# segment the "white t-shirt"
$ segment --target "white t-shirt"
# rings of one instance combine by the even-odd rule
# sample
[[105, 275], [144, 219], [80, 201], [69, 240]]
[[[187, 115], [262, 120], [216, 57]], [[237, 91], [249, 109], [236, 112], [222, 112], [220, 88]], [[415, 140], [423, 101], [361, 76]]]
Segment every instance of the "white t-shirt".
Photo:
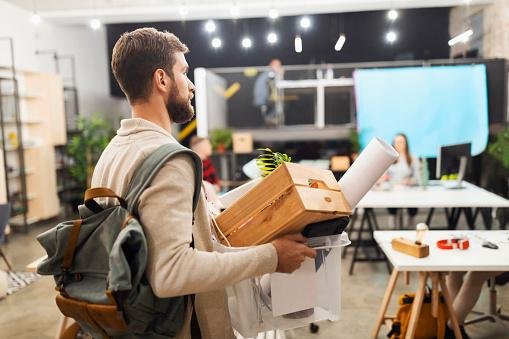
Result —
[[412, 161], [410, 167], [408, 164], [404, 156], [400, 156], [396, 163], [392, 164], [389, 168], [387, 172], [389, 178], [389, 182], [396, 184], [400, 184], [404, 179], [411, 178], [411, 184], [419, 184], [420, 182], [419, 161], [415, 157], [411, 156]]

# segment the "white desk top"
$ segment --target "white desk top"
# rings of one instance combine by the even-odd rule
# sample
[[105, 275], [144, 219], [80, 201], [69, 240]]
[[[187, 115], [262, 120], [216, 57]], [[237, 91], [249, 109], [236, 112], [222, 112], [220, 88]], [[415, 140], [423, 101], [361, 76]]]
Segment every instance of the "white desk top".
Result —
[[[509, 271], [509, 231], [428, 231], [424, 242], [428, 244], [430, 248], [430, 253], [428, 257], [422, 258], [416, 258], [394, 250], [392, 248], [391, 242], [393, 238], [400, 237], [404, 237], [411, 240], [415, 239], [415, 231], [374, 231], [374, 238], [395, 268], [401, 271]], [[442, 250], [436, 247], [436, 241], [439, 240], [453, 237], [466, 236], [469, 238], [470, 246], [469, 250]], [[485, 239], [498, 245], [499, 249], [495, 250], [480, 246]]]
[[459, 189], [448, 189], [436, 184], [437, 182], [432, 182], [436, 185], [428, 186], [425, 190], [421, 187], [410, 187], [398, 186], [390, 190], [385, 191], [381, 190], [372, 190], [367, 193], [356, 207], [363, 208], [405, 208], [409, 207], [422, 208], [436, 208], [445, 207], [449, 208], [456, 207], [490, 207], [494, 208], [501, 207], [509, 207], [509, 200], [485, 190], [467, 182], [463, 182], [465, 188]]

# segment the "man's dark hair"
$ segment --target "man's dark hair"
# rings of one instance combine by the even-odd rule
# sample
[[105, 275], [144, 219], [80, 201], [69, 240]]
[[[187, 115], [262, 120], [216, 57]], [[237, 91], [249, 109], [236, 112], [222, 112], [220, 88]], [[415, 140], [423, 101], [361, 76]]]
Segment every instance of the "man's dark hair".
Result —
[[131, 104], [137, 101], [147, 99], [150, 94], [152, 77], [156, 69], [163, 69], [169, 76], [173, 78], [172, 68], [175, 62], [174, 54], [178, 52], [187, 53], [189, 49], [175, 35], [166, 31], [162, 32], [152, 28], [141, 28], [136, 30], [122, 34], [113, 49], [111, 65], [114, 76], [122, 90]]

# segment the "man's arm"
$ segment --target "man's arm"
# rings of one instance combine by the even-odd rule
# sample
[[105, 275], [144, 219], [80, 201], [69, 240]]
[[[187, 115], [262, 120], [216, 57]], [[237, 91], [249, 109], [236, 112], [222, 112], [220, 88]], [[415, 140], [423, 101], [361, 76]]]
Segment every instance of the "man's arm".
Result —
[[[234, 253], [224, 253], [200, 251], [191, 247], [192, 233], [192, 209], [192, 202], [194, 187], [194, 169], [190, 158], [184, 154], [173, 158], [161, 169], [154, 179], [150, 187], [145, 190], [140, 199], [139, 211], [140, 217], [146, 236], [149, 248], [149, 260], [147, 270], [147, 277], [156, 295], [160, 297], [168, 297], [217, 290], [249, 277], [274, 272], [278, 263], [276, 248], [271, 243]], [[203, 206], [199, 205], [196, 212], [203, 212]], [[197, 215], [198, 220], [208, 216]]]

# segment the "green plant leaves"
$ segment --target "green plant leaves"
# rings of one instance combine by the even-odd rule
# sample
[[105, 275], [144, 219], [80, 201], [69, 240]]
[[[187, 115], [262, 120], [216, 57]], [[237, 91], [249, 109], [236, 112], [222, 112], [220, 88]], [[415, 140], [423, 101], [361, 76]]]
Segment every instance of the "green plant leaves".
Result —
[[264, 148], [260, 149], [256, 149], [263, 152], [259, 155], [256, 160], [256, 164], [262, 173], [262, 178], [268, 175], [274, 170], [278, 167], [284, 162], [291, 162], [291, 157], [286, 154], [277, 152], [273, 152], [270, 148]]
[[502, 162], [503, 166], [509, 169], [509, 126], [506, 126], [505, 129], [495, 135], [495, 141], [488, 146], [488, 151], [493, 157]]
[[78, 122], [78, 126], [79, 134], [73, 136], [68, 146], [68, 153], [73, 159], [73, 163], [70, 169], [71, 176], [82, 184], [84, 188], [88, 187], [94, 167], [102, 152], [106, 147], [111, 139], [114, 135], [114, 131], [111, 127], [109, 122], [97, 115], [95, 115], [89, 118], [81, 117]]

